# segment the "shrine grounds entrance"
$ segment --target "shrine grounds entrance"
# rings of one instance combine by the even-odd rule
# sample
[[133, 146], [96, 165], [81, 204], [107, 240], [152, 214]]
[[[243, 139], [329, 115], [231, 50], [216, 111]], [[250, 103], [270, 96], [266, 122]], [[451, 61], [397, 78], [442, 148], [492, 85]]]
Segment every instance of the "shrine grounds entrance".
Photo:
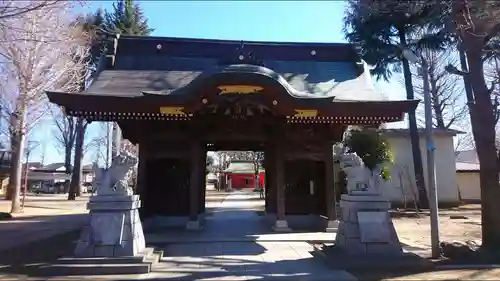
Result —
[[[220, 157], [228, 157], [232, 154], [240, 155], [239, 159], [246, 159], [246, 161], [242, 160], [231, 161], [218, 172], [219, 187], [221, 195], [227, 192], [238, 191], [241, 196], [225, 196], [226, 200], [237, 200], [233, 203], [225, 202], [242, 210], [252, 208], [273, 228], [278, 220], [278, 210], [283, 210], [284, 216], [280, 215], [286, 223], [285, 230], [296, 230], [323, 231], [327, 228], [328, 220], [326, 185], [327, 177], [333, 175], [326, 172], [327, 161], [322, 157], [314, 154], [302, 153], [284, 153], [283, 169], [279, 168], [280, 165], [271, 142], [220, 142], [207, 145], [208, 150], [215, 151], [221, 151], [234, 150], [228, 153], [221, 153]], [[206, 189], [205, 194], [205, 205], [206, 215], [211, 216], [210, 212], [211, 204], [208, 200], [213, 200], [214, 196], [219, 199], [220, 197]], [[283, 180], [284, 188], [282, 195], [278, 195], [278, 191], [276, 179]], [[262, 185], [264, 187], [262, 199], [258, 191], [254, 191]], [[255, 174], [255, 164], [262, 165], [256, 178]], [[236, 205], [241, 203], [249, 208]], [[252, 184], [246, 184], [246, 180], [250, 180]], [[261, 205], [251, 203], [261, 201]], [[246, 149], [253, 149], [250, 151], [243, 151]], [[228, 159], [219, 159], [224, 162]]]
[[[146, 225], [185, 227], [189, 229], [198, 229], [203, 227], [205, 216], [210, 215], [207, 211], [206, 156], [208, 151], [261, 151], [265, 155], [261, 161], [263, 167], [265, 188], [263, 205], [259, 212], [276, 231], [288, 231], [295, 228], [321, 230], [325, 230], [329, 221], [335, 219], [333, 194], [334, 188], [333, 162], [330, 142], [311, 139], [308, 144], [304, 144], [305, 140], [292, 136], [286, 143], [278, 134], [273, 133], [269, 134], [244, 126], [246, 122], [232, 120], [227, 127], [221, 127], [212, 135], [197, 140], [191, 139], [175, 141], [166, 139], [161, 139], [155, 142], [144, 142], [139, 146], [140, 150], [138, 190], [142, 200], [141, 217]], [[222, 189], [226, 190], [228, 177], [254, 177], [254, 171], [248, 171], [243, 175], [236, 173], [219, 173]], [[223, 136], [220, 131], [228, 128], [234, 129]], [[259, 193], [257, 192], [252, 200], [259, 201]], [[248, 193], [252, 193], [253, 187], [247, 188]], [[266, 128], [265, 123], [260, 123], [262, 128]], [[239, 186], [231, 186], [235, 190]], [[258, 127], [259, 123], [252, 128]]]
[[[178, 227], [169, 233], [174, 241], [197, 239], [188, 255], [192, 257], [208, 256], [221, 261], [220, 266], [227, 268], [227, 262], [219, 258], [239, 252], [240, 256], [254, 256], [260, 259], [269, 259], [272, 265], [283, 265], [283, 269], [273, 268], [273, 274], [282, 273], [306, 263], [294, 263], [280, 251], [295, 254], [308, 249], [307, 243], [301, 243], [297, 249], [286, 251], [288, 244], [272, 257], [263, 256], [283, 238], [262, 245], [252, 237], [249, 243], [231, 247], [210, 242], [205, 250], [196, 242], [219, 238], [221, 232], [232, 231], [241, 238], [247, 232], [261, 231], [255, 221], [268, 221], [264, 231], [286, 232], [305, 227], [329, 231], [336, 228], [335, 191], [338, 185], [333, 157], [333, 144], [340, 141], [349, 125], [377, 127], [383, 123], [403, 120], [404, 113], [415, 110], [419, 101], [410, 100], [388, 101], [380, 97], [374, 90], [368, 67], [361, 59], [355, 46], [347, 44], [255, 42], [138, 36], [122, 36], [109, 34], [103, 36], [102, 47], [105, 51], [94, 79], [85, 92], [46, 92], [50, 101], [62, 107], [67, 115], [85, 119], [89, 122], [98, 121], [116, 122], [120, 127], [123, 137], [139, 147], [136, 195], [123, 197], [126, 208], [124, 212], [130, 226], [141, 223], [146, 233], [151, 229], [159, 229], [157, 238], [164, 242], [170, 239], [164, 227]], [[230, 212], [239, 204], [247, 204], [249, 195], [233, 193], [227, 195], [230, 200], [217, 202], [216, 213], [208, 214], [206, 203], [206, 156], [208, 150], [246, 150], [265, 151], [264, 161], [266, 193], [262, 217], [255, 211]], [[83, 233], [79, 243], [90, 256], [133, 256], [148, 243], [153, 243], [154, 237], [141, 232], [139, 227], [122, 227], [108, 227], [115, 236], [102, 235], [108, 237], [122, 237], [122, 231], [132, 238], [125, 247], [114, 238], [111, 245], [89, 244], [89, 236], [94, 230]], [[95, 213], [101, 213], [103, 205], [115, 219], [117, 202], [100, 200], [96, 205]], [[346, 248], [359, 249], [359, 240], [348, 237]], [[175, 251], [166, 252], [172, 265], [180, 263]], [[257, 266], [244, 269], [264, 274], [265, 268]], [[322, 271], [311, 266], [302, 272], [318, 272]], [[240, 222], [240, 214], [248, 215], [246, 224]], [[95, 230], [104, 223], [92, 215], [96, 219]], [[354, 222], [347, 226], [359, 227]], [[351, 280], [344, 277], [337, 280]]]

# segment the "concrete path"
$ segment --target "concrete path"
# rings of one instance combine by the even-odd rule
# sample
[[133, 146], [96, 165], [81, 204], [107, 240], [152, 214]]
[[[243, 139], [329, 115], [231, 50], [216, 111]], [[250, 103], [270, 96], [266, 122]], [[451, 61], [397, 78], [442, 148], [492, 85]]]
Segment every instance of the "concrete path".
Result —
[[[145, 278], [159, 278], [157, 280], [357, 280], [345, 271], [330, 270], [320, 260], [313, 258], [310, 252], [312, 248], [300, 234], [272, 234], [269, 230], [269, 226], [263, 223], [263, 218], [257, 215], [256, 210], [262, 209], [263, 201], [258, 199], [258, 194], [250, 192], [235, 192], [227, 197], [222, 203], [211, 203], [215, 209], [212, 215], [208, 217], [204, 229], [196, 233], [177, 233], [177, 241], [171, 234], [167, 243], [171, 243], [164, 248], [165, 256], [157, 268]], [[265, 234], [267, 238], [260, 237]]]

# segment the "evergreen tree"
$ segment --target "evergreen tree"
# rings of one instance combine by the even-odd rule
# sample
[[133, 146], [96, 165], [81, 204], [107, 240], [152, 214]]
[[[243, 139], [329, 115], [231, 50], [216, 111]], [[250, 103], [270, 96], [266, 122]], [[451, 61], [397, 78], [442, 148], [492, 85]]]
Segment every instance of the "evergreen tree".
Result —
[[[373, 66], [372, 73], [379, 79], [381, 78], [387, 80], [391, 77], [392, 73], [403, 71], [404, 76], [407, 99], [415, 99], [409, 62], [402, 55], [402, 48], [417, 50], [423, 47], [431, 49], [438, 49], [443, 47], [446, 33], [438, 31], [418, 38], [414, 35], [421, 29], [425, 28], [430, 31], [439, 30], [442, 22], [440, 17], [441, 12], [435, 9], [437, 4], [433, 1], [408, 1], [388, 0], [384, 1], [366, 0], [350, 0], [348, 9], [345, 16], [344, 32], [347, 40], [352, 43], [356, 44], [361, 48], [362, 58], [369, 64]], [[422, 158], [419, 143], [418, 131], [415, 110], [409, 114], [409, 125], [413, 156], [415, 176], [419, 197], [420, 207], [425, 208], [429, 205], [424, 179]]]
[[132, 0], [117, 0], [113, 5], [113, 11], [111, 12], [106, 11], [105, 16], [105, 25], [106, 31], [114, 33], [125, 35], [142, 35], [146, 36], [155, 30], [149, 27], [148, 21], [145, 17], [143, 12], [140, 6]]
[[[349, 41], [361, 44], [365, 60], [375, 66], [374, 73], [380, 77], [387, 79], [394, 70], [399, 71], [397, 63], [401, 60], [407, 81], [405, 62], [395, 45], [401, 45], [417, 49], [423, 44], [430, 48], [438, 48], [449, 42], [453, 43], [459, 52], [460, 70], [450, 64], [447, 70], [463, 77], [477, 154], [481, 165], [480, 174], [482, 217], [482, 248], [490, 252], [498, 253], [500, 246], [500, 206], [497, 201], [500, 196], [499, 174], [500, 162], [495, 145], [496, 127], [500, 114], [497, 81], [493, 81], [490, 88], [485, 77], [484, 64], [493, 58], [498, 58], [500, 51], [500, 1], [490, 1], [448, 0], [437, 2], [428, 0], [414, 1], [399, 1], [351, 0], [346, 19], [346, 34]], [[415, 30], [427, 28], [427, 35], [423, 38], [411, 38]], [[411, 84], [406, 81], [407, 93]], [[389, 65], [397, 66], [389, 69]], [[440, 31], [432, 34], [436, 30]]]

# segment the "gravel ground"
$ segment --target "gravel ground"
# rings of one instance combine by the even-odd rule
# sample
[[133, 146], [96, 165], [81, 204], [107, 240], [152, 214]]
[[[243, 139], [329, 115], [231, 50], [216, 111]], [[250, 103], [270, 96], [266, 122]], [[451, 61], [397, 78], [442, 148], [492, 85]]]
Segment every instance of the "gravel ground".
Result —
[[438, 280], [442, 281], [457, 280], [500, 280], [500, 269], [496, 268], [491, 268], [489, 269], [460, 269], [438, 270], [432, 270], [424, 272], [395, 270], [382, 272], [360, 272], [352, 271], [348, 272], [353, 275], [360, 281], [403, 281], [412, 280], [417, 281]]
[[[454, 241], [481, 240], [481, 212], [480, 205], [474, 204], [470, 204], [461, 206], [457, 208], [447, 209], [440, 210], [439, 222], [440, 241]], [[424, 212], [419, 218], [401, 217], [393, 217], [393, 222], [397, 232], [402, 241], [411, 244], [422, 246], [426, 248], [430, 247], [430, 219], [428, 212]]]

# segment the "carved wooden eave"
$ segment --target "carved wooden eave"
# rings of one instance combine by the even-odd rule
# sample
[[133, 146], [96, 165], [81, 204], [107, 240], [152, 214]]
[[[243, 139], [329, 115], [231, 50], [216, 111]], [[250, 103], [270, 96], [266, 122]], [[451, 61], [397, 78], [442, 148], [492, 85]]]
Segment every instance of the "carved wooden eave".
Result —
[[[148, 120], [175, 121], [192, 121], [198, 114], [187, 112], [185, 106], [173, 104], [168, 106], [154, 103], [140, 98], [131, 98], [100, 96], [92, 96], [49, 92], [49, 97], [51, 101], [65, 108], [67, 114], [73, 116], [84, 117], [92, 121]], [[308, 108], [294, 109], [295, 115], [283, 116], [288, 124], [319, 124], [376, 125], [382, 123], [399, 121], [403, 120], [404, 113], [414, 110], [419, 101], [381, 101], [373, 102], [356, 101], [352, 102], [331, 102], [314, 109]], [[248, 112], [242, 112], [235, 109], [239, 107], [238, 103], [230, 103], [234, 106], [232, 110], [247, 118], [261, 114], [265, 111], [274, 112], [273, 105], [264, 105], [254, 104], [255, 107]], [[217, 108], [220, 104], [207, 104], [201, 108]]]

